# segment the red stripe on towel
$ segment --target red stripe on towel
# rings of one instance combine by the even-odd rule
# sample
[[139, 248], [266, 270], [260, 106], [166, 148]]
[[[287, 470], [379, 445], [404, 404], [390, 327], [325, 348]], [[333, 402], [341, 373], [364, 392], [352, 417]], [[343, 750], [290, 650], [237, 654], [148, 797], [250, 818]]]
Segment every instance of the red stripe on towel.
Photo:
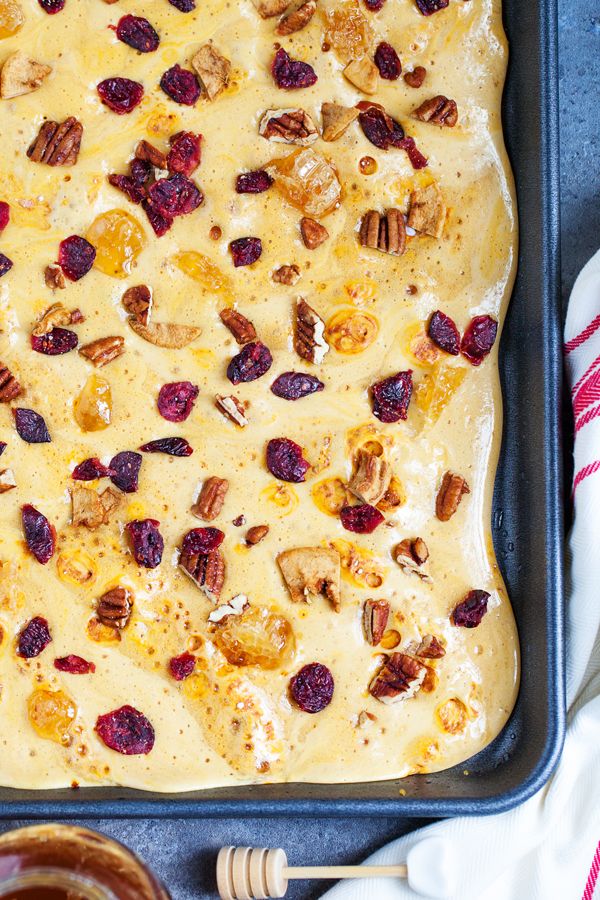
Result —
[[596, 460], [580, 469], [575, 476], [573, 484], [573, 493], [574, 493], [578, 485], [586, 478], [600, 470], [600, 460]]
[[600, 368], [597, 368], [580, 386], [577, 390], [573, 398], [574, 415], [577, 416], [585, 409], [595, 402], [600, 400]]
[[579, 432], [581, 428], [600, 415], [600, 405], [588, 410], [576, 421], [575, 427], [575, 431]]
[[594, 856], [582, 897], [582, 900], [593, 900], [593, 896], [600, 871], [600, 842], [599, 842]]
[[594, 360], [586, 370], [579, 380], [577, 382], [571, 389], [571, 394], [575, 395], [583, 383], [594, 370], [600, 367], [600, 355], [594, 359]]
[[600, 314], [598, 314], [588, 326], [579, 334], [564, 344], [564, 355], [567, 355], [587, 341], [592, 334], [600, 328]]

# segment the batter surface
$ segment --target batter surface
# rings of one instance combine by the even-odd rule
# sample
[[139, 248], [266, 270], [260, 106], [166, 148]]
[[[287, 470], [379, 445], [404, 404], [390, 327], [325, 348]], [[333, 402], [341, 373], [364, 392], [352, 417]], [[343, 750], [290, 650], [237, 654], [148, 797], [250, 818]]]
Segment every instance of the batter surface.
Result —
[[[321, 0], [280, 24], [297, 7], [278, 0], [191, 3], [87, 0], [0, 0], [1, 133], [0, 199], [10, 210], [0, 240], [0, 472], [0, 782], [25, 789], [112, 783], [163, 792], [258, 781], [371, 781], [442, 769], [470, 757], [497, 736], [512, 709], [518, 685], [518, 641], [511, 607], [494, 555], [489, 521], [502, 417], [497, 365], [498, 337], [514, 276], [517, 230], [513, 186], [501, 133], [500, 104], [507, 54], [499, 0], [388, 0], [384, 4]], [[127, 44], [132, 15], [150, 20], [134, 36], [144, 53]], [[139, 448], [164, 437], [184, 440], [159, 445], [157, 453]], [[44, 123], [69, 120], [61, 136]], [[115, 78], [132, 80], [144, 89], [105, 82]]]

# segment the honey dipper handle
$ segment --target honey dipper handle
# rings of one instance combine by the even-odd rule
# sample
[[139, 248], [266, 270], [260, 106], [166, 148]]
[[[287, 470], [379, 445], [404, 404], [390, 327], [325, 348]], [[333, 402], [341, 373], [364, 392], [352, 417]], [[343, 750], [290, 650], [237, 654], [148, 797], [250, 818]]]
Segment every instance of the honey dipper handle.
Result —
[[395, 866], [337, 866], [315, 867], [286, 867], [283, 871], [284, 877], [290, 880], [295, 879], [333, 879], [387, 877], [407, 878], [407, 865], [397, 865]]

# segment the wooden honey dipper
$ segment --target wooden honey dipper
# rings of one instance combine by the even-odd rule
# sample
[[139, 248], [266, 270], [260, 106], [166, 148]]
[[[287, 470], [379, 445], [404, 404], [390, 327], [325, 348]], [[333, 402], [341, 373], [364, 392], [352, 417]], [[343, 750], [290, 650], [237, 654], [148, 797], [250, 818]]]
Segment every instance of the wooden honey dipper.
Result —
[[442, 899], [455, 892], [455, 869], [449, 846], [440, 838], [432, 837], [421, 841], [413, 846], [408, 853], [405, 864], [386, 866], [346, 866], [290, 867], [283, 849], [277, 848], [223, 847], [219, 852], [217, 860], [217, 885], [221, 900], [268, 900], [272, 898], [282, 898], [286, 895], [289, 879], [334, 879], [387, 877], [406, 878], [412, 890], [426, 897]]

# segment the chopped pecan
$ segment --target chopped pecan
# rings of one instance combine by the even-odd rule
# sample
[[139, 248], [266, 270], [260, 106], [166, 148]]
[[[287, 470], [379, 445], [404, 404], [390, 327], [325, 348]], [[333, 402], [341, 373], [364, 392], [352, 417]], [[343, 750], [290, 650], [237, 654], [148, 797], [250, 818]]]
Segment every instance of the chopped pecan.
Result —
[[378, 456], [366, 450], [361, 448], [356, 456], [355, 470], [348, 484], [349, 489], [361, 500], [366, 503], [375, 506], [384, 496], [389, 487], [391, 479], [391, 468], [382, 455]]
[[152, 292], [150, 288], [143, 284], [128, 288], [123, 295], [121, 302], [126, 311], [142, 325], [147, 327], [149, 320], [152, 307]]
[[447, 521], [455, 514], [464, 494], [470, 493], [469, 487], [465, 479], [461, 476], [448, 471], [444, 475], [442, 481], [436, 500], [436, 516], [441, 521]]
[[246, 534], [246, 544], [253, 546], [257, 544], [265, 538], [269, 531], [269, 526], [265, 525], [258, 525], [250, 528]]
[[453, 127], [457, 124], [458, 118], [457, 104], [454, 100], [449, 99], [442, 95], [438, 95], [425, 101], [412, 112], [413, 117], [424, 122], [429, 122], [440, 126]]
[[285, 265], [280, 267], [272, 273], [272, 277], [273, 281], [290, 286], [295, 284], [300, 280], [301, 275], [299, 267], [295, 264]]
[[399, 210], [391, 208], [383, 215], [373, 209], [364, 215], [360, 226], [359, 237], [361, 245], [372, 249], [376, 249], [389, 254], [401, 256], [406, 250], [406, 229], [403, 215]]
[[217, 518], [222, 509], [229, 486], [228, 480], [212, 476], [205, 480], [203, 484], [197, 500], [191, 508], [192, 514], [198, 518], [208, 521], [212, 521]]
[[294, 336], [294, 349], [300, 357], [316, 364], [322, 363], [325, 355], [329, 351], [329, 346], [324, 337], [325, 324], [321, 318], [304, 299], [298, 299], [295, 311]]
[[420, 689], [427, 673], [427, 668], [414, 658], [402, 652], [396, 652], [386, 657], [382, 667], [369, 685], [369, 692], [375, 698], [384, 703], [389, 704], [412, 698]]
[[386, 629], [389, 617], [390, 609], [388, 601], [383, 600], [366, 600], [363, 609], [363, 628], [366, 640], [371, 646], [377, 646], [380, 642]]
[[0, 470], [0, 494], [7, 492], [16, 487], [16, 481], [12, 469], [8, 468]]
[[171, 323], [150, 323], [145, 325], [138, 319], [132, 316], [128, 320], [131, 328], [141, 338], [156, 346], [172, 349], [181, 349], [195, 340], [201, 333], [201, 329], [197, 327]]
[[91, 362], [97, 367], [102, 367], [122, 355], [125, 351], [124, 342], [124, 338], [120, 336], [112, 336], [98, 339], [87, 344], [79, 349], [80, 354]]
[[252, 1], [260, 16], [265, 19], [281, 15], [289, 7], [291, 0], [252, 0]]
[[57, 303], [50, 306], [38, 319], [32, 330], [32, 335], [37, 336], [42, 336], [49, 333], [56, 327], [65, 326], [83, 321], [83, 317], [78, 309], [70, 311], [61, 303]]
[[242, 615], [245, 610], [249, 607], [248, 597], [244, 594], [238, 594], [231, 599], [228, 603], [222, 604], [209, 613], [208, 620], [212, 625], [220, 624], [228, 617], [234, 615]]
[[393, 554], [394, 558], [402, 570], [406, 574], [415, 574], [425, 582], [430, 583], [432, 580], [428, 573], [422, 571], [420, 567], [426, 562], [429, 556], [429, 552], [427, 546], [421, 537], [415, 538], [408, 538], [400, 542], [394, 549]]
[[441, 191], [435, 182], [423, 188], [417, 188], [411, 193], [410, 209], [408, 215], [407, 224], [417, 232], [438, 238], [442, 235], [446, 214], [446, 210]]
[[108, 524], [110, 514], [116, 505], [117, 498], [114, 491], [108, 489], [99, 496], [95, 490], [85, 487], [81, 484], [76, 484], [71, 488], [72, 510], [72, 525], [77, 526], [83, 526], [92, 530], [104, 524]]
[[296, 9], [281, 18], [277, 26], [276, 31], [278, 35], [285, 36], [302, 30], [310, 21], [314, 15], [317, 7], [317, 0], [307, 0]]
[[325, 242], [329, 238], [329, 234], [326, 228], [312, 218], [304, 217], [300, 221], [300, 231], [303, 242], [306, 248], [311, 250], [315, 249]]
[[118, 586], [103, 594], [97, 601], [96, 614], [102, 624], [118, 629], [122, 629], [126, 627], [130, 618], [133, 604], [133, 594], [126, 588], [122, 586]]
[[266, 111], [259, 124], [259, 134], [270, 141], [292, 144], [299, 144], [305, 146], [314, 142], [318, 137], [318, 131], [311, 117], [302, 109], [291, 109], [271, 109]]
[[50, 66], [32, 60], [24, 52], [19, 50], [9, 56], [4, 63], [0, 76], [0, 97], [4, 99], [10, 99], [33, 92], [39, 88], [45, 79], [53, 71]]
[[50, 166], [72, 166], [77, 162], [83, 131], [83, 127], [79, 121], [73, 117], [69, 117], [62, 124], [52, 121], [47, 121], [42, 125], [38, 135], [27, 151], [27, 155], [32, 161], [44, 163]]
[[153, 166], [162, 170], [167, 170], [167, 158], [166, 154], [145, 140], [141, 140], [137, 145], [135, 151], [135, 157], [140, 160], [148, 162]]
[[346, 130], [352, 122], [358, 118], [360, 111], [355, 107], [347, 107], [331, 102], [324, 102], [321, 107], [322, 123], [322, 136], [324, 141], [331, 142], [337, 140]]
[[421, 87], [425, 79], [427, 72], [425, 67], [418, 65], [411, 71], [405, 72], [403, 77], [406, 83], [411, 87], [416, 89]]
[[243, 345], [255, 340], [257, 336], [254, 326], [247, 318], [237, 311], [229, 307], [220, 311], [219, 315], [223, 323], [232, 334], [239, 345]]
[[215, 402], [216, 407], [224, 415], [240, 427], [244, 427], [249, 424], [246, 416], [244, 407], [238, 399], [232, 395], [228, 396], [216, 395]]
[[378, 69], [369, 57], [365, 56], [358, 59], [353, 60], [347, 64], [343, 71], [344, 77], [362, 92], [370, 95], [376, 93], [378, 76]]
[[306, 547], [284, 551], [277, 556], [277, 561], [293, 602], [310, 602], [311, 595], [324, 595], [331, 603], [335, 611], [339, 611], [341, 603], [340, 592], [340, 581], [341, 561], [339, 551], [316, 547]]
[[192, 58], [191, 63], [209, 100], [213, 101], [228, 86], [231, 70], [231, 62], [225, 57], [211, 44], [207, 43], [202, 46]]
[[179, 564], [182, 569], [206, 595], [213, 603], [218, 601], [225, 579], [225, 561], [219, 549], [204, 553], [198, 552], [188, 549], [180, 554]]
[[9, 402], [13, 400], [22, 393], [21, 385], [9, 369], [0, 360], [0, 402]]
[[446, 652], [444, 647], [437, 637], [427, 633], [422, 639], [418, 647], [415, 651], [415, 655], [422, 658], [433, 659], [442, 658]]
[[52, 290], [61, 289], [66, 289], [66, 278], [59, 264], [49, 264], [44, 271], [44, 277], [46, 286]]

